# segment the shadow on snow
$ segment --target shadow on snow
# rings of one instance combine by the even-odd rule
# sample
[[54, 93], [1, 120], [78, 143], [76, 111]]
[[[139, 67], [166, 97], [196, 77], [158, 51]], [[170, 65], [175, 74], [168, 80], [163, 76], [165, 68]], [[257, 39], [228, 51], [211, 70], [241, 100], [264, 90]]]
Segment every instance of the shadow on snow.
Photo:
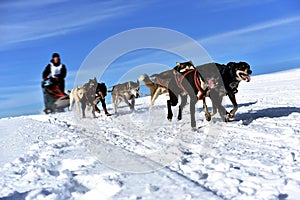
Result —
[[276, 107], [274, 108], [269, 108], [253, 111], [248, 112], [250, 113], [243, 113], [239, 114], [237, 113], [234, 121], [237, 121], [241, 120], [243, 121], [243, 125], [247, 125], [251, 124], [254, 120], [261, 118], [267, 117], [268, 118], [277, 118], [287, 116], [291, 115], [290, 114], [295, 112], [300, 113], [300, 108], [296, 107]]

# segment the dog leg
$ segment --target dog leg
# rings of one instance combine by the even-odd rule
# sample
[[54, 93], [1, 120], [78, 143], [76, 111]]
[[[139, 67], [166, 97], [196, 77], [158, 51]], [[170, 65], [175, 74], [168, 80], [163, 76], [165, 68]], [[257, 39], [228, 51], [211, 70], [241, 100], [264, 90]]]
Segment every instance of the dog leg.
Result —
[[86, 102], [82, 101], [81, 104], [82, 113], [82, 117], [84, 118], [87, 116], [85, 116]]
[[116, 114], [117, 112], [117, 107], [118, 107], [117, 103], [117, 99], [116, 95], [112, 95], [113, 102], [114, 106], [114, 110]]
[[181, 97], [181, 103], [179, 107], [179, 110], [177, 119], [180, 120], [182, 119], [182, 110], [187, 103], [187, 95], [180, 95]]
[[172, 112], [171, 105], [171, 101], [169, 100], [167, 100], [167, 107], [168, 111], [167, 118], [169, 121], [172, 121], [173, 113]]
[[173, 115], [171, 107], [174, 106], [176, 106], [178, 103], [178, 94], [180, 93], [176, 93], [175, 95], [176, 89], [172, 89], [174, 90], [170, 89], [170, 86], [174, 86], [172, 87], [174, 88], [175, 84], [169, 84], [169, 88], [168, 91], [170, 99], [170, 100], [167, 101], [168, 113], [167, 118], [170, 122], [172, 119]]
[[213, 108], [218, 110], [221, 117], [223, 121], [227, 122], [228, 120], [227, 112], [225, 108], [222, 104], [222, 97], [224, 97], [217, 92], [218, 91], [212, 90], [211, 89], [210, 95], [213, 106]]
[[161, 91], [160, 87], [158, 87], [155, 92], [151, 100], [150, 108], [151, 110], [153, 106], [155, 101], [161, 93]]
[[134, 96], [131, 100], [131, 110], [134, 111], [135, 107], [134, 109], [135, 105], [135, 98]]
[[76, 100], [76, 109], [79, 114], [80, 112], [80, 101], [78, 100]]
[[195, 112], [195, 105], [197, 102], [197, 98], [195, 98], [189, 97], [191, 98], [190, 105], [190, 110], [191, 122], [191, 126], [194, 131], [196, 128]]
[[95, 109], [96, 105], [93, 105], [92, 111], [93, 117], [93, 118], [97, 118], [95, 113]]
[[129, 107], [132, 112], [132, 105], [131, 105], [125, 95], [124, 97], [124, 101]]
[[73, 96], [71, 93], [69, 97], [69, 99], [70, 97], [69, 102], [70, 100], [69, 111], [72, 111], [73, 106], [74, 102]]
[[228, 115], [229, 118], [233, 118], [234, 117], [236, 112], [238, 109], [238, 103], [237, 105], [235, 94], [231, 93], [229, 93], [228, 96], [231, 101], [233, 105], [233, 108]]
[[211, 115], [208, 110], [205, 98], [203, 100], [203, 107], [205, 114], [206, 120], [209, 121], [211, 120]]

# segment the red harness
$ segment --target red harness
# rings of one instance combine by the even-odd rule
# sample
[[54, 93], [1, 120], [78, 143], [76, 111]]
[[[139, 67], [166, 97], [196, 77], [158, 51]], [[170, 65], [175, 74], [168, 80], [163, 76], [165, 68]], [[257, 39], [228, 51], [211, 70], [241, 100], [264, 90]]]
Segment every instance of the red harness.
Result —
[[204, 99], [207, 90], [204, 91], [201, 86], [201, 83], [202, 81], [198, 75], [198, 73], [197, 69], [192, 69], [194, 70], [188, 70], [182, 74], [179, 75], [179, 72], [177, 76], [175, 73], [175, 79], [178, 86], [180, 88], [187, 94], [188, 94], [187, 90], [183, 87], [182, 83], [184, 79], [185, 79], [188, 74], [194, 73], [194, 82], [196, 87], [198, 91], [197, 97], [198, 95], [198, 100]]

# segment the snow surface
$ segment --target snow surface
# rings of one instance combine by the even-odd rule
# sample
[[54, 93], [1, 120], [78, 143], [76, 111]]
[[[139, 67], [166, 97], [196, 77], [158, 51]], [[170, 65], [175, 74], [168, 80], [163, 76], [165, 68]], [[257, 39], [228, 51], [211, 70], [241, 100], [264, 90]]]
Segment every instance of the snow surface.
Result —
[[[201, 101], [197, 105], [197, 132], [191, 132], [188, 106], [184, 109], [182, 121], [168, 122], [166, 118], [166, 97], [162, 95], [158, 98], [153, 109], [149, 111], [149, 97], [137, 99], [136, 111], [132, 114], [125, 105], [121, 103], [120, 114], [107, 117], [102, 113], [94, 120], [89, 112], [86, 119], [81, 119], [77, 111], [48, 115], [34, 115], [0, 119], [0, 199], [6, 200], [21, 199], [43, 199], [51, 200], [74, 199], [237, 199], [300, 199], [300, 101], [300, 69], [278, 73], [256, 76], [249, 83], [241, 82], [237, 98], [239, 109], [234, 120], [228, 123], [221, 122], [219, 116], [214, 116], [211, 122], [206, 122]], [[230, 110], [229, 100], [225, 98], [224, 103]], [[176, 117], [177, 106], [173, 110]], [[113, 112], [111, 104], [108, 111]]]

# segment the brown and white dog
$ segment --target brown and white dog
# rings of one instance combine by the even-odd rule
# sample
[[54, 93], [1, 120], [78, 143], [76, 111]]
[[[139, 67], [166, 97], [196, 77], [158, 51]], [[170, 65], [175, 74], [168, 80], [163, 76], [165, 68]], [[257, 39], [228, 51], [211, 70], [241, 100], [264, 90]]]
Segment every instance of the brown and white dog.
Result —
[[[144, 82], [147, 88], [149, 88], [151, 97], [150, 106], [150, 110], [153, 106], [155, 101], [158, 97], [159, 95], [164, 94], [169, 95], [168, 90], [168, 85], [171, 79], [174, 75], [173, 74], [173, 70], [169, 70], [156, 74], [150, 76], [152, 77], [150, 77], [146, 74], [140, 75], [139, 80]], [[194, 68], [192, 61], [188, 61], [188, 62], [183, 63], [187, 65], [182, 65], [182, 63], [178, 62], [176, 62], [176, 70], [178, 69], [179, 72], [183, 72], [190, 69]]]
[[150, 104], [150, 110], [153, 106], [155, 101], [158, 97], [159, 95], [164, 94], [168, 95], [168, 90], [167, 86], [173, 74], [172, 70], [167, 70], [169, 71], [165, 71], [159, 74], [155, 74], [151, 76], [151, 78], [146, 74], [141, 75], [139, 78], [139, 80], [144, 82], [146, 87], [150, 90], [151, 99]]
[[[139, 81], [135, 82], [131, 81], [119, 84], [113, 86], [111, 93], [112, 91], [112, 99], [114, 107], [115, 113], [117, 113], [118, 106], [122, 100], [128, 105], [131, 111], [135, 110], [134, 109], [135, 103], [135, 98], [138, 98], [139, 96], [140, 85]], [[131, 103], [129, 103], [129, 100], [131, 100]]]
[[80, 106], [81, 104], [82, 116], [84, 119], [85, 117], [85, 111], [86, 107], [92, 108], [92, 113], [94, 118], [96, 118], [95, 112], [96, 108], [95, 107], [98, 100], [99, 99], [95, 98], [96, 91], [97, 85], [97, 80], [95, 77], [94, 79], [90, 79], [89, 82], [85, 84], [81, 87], [77, 87], [71, 90], [68, 90], [68, 93], [70, 93], [70, 103], [69, 110], [73, 110], [72, 109], [74, 102], [76, 102], [77, 110], [79, 113], [80, 111]]

